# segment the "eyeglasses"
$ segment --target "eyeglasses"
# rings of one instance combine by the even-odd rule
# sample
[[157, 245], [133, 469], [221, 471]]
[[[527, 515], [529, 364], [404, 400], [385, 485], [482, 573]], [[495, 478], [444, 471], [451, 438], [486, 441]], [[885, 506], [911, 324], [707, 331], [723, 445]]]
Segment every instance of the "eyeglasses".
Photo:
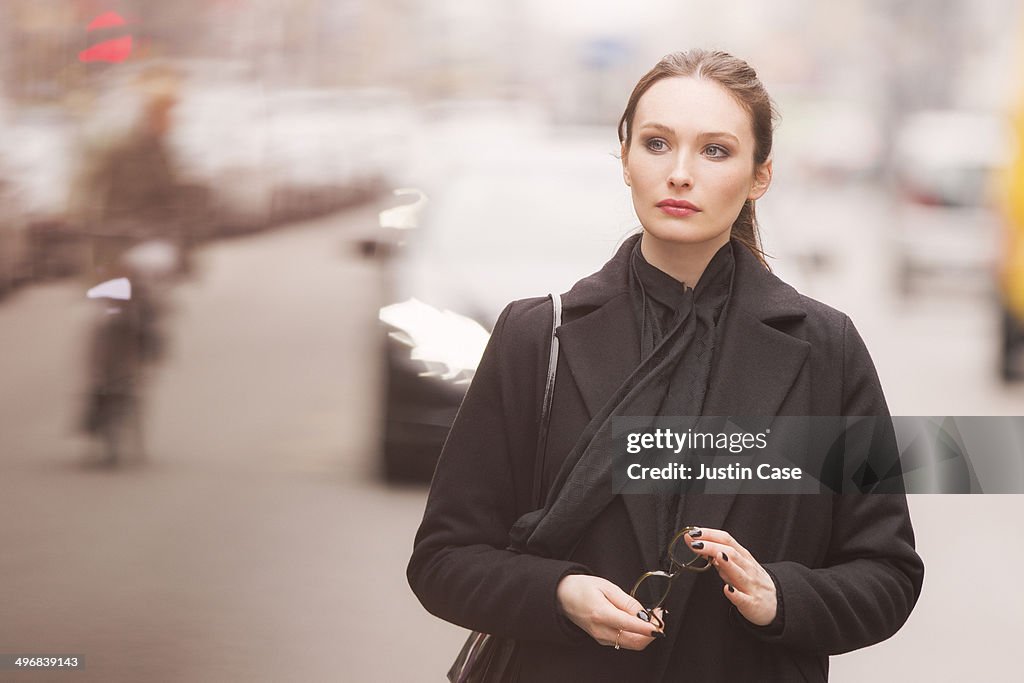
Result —
[[671, 589], [674, 579], [685, 571], [704, 572], [712, 566], [709, 559], [695, 553], [685, 541], [684, 536], [699, 528], [688, 526], [677, 533], [667, 549], [670, 562], [670, 571], [649, 571], [640, 576], [630, 592], [631, 596], [639, 601], [653, 624], [659, 629], [663, 627], [663, 623], [653, 611], [663, 606]]

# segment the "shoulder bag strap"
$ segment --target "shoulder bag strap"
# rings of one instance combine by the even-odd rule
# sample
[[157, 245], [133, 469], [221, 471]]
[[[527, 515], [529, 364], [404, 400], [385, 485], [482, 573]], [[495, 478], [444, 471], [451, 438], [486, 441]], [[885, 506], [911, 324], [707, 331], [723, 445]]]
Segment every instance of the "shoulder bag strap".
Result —
[[547, 439], [558, 359], [559, 343], [555, 333], [561, 322], [561, 315], [562, 311], [560, 295], [553, 292], [550, 296], [552, 301], [553, 312], [550, 342], [549, 360], [539, 423], [533, 486], [533, 500], [535, 507], [539, 507], [543, 502], [541, 495], [541, 486], [544, 467]]

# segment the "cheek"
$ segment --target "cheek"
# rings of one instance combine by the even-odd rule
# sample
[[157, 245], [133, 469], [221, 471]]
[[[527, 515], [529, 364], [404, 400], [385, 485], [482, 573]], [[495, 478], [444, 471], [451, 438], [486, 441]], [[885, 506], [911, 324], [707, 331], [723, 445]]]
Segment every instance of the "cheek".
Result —
[[630, 169], [630, 175], [634, 186], [639, 186], [641, 190], [648, 189], [660, 188], [664, 185], [671, 170], [671, 162], [660, 158], [656, 157], [646, 159], [641, 163], [631, 164]]
[[751, 174], [745, 169], [729, 169], [716, 178], [714, 185], [717, 197], [724, 202], [730, 204], [744, 201], [749, 193], [752, 185]]

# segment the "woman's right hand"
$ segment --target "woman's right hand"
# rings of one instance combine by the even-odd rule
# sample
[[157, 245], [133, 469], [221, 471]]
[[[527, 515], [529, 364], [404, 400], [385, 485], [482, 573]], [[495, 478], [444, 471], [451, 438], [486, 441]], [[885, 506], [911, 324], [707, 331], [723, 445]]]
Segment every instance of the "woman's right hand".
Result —
[[[639, 651], [644, 649], [656, 638], [664, 637], [664, 632], [636, 615], [643, 612], [643, 606], [634, 598], [613, 583], [600, 577], [580, 574], [571, 574], [562, 578], [557, 587], [557, 597], [560, 609], [572, 621], [602, 645], [611, 646], [618, 644], [620, 648]], [[661, 619], [660, 609], [655, 611]]]

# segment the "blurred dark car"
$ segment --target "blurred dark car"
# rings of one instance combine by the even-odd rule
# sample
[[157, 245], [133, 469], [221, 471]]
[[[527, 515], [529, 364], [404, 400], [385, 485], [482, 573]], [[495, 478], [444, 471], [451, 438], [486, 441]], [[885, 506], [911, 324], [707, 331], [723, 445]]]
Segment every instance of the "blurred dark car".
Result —
[[599, 136], [587, 130], [555, 130], [515, 136], [505, 129], [502, 138], [469, 136], [475, 140], [487, 140], [486, 147], [470, 152], [437, 174], [445, 182], [426, 189], [430, 199], [420, 214], [420, 227], [405, 229], [383, 228], [371, 248], [381, 257], [388, 305], [381, 309], [384, 366], [381, 444], [381, 467], [387, 480], [427, 481], [431, 477], [442, 445], [498, 316], [505, 305], [515, 299], [566, 291], [576, 280], [598, 269], [614, 252], [617, 245], [638, 225], [618, 160], [610, 154], [618, 143], [602, 128]]

